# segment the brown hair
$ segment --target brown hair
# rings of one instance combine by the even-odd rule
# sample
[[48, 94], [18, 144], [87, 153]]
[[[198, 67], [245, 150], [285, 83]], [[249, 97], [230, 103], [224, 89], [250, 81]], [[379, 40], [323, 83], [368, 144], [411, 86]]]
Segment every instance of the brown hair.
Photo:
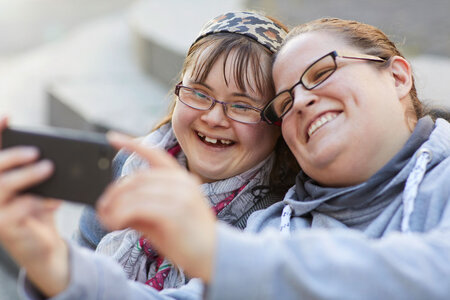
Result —
[[[388, 61], [391, 57], [396, 56], [404, 57], [391, 40], [379, 29], [371, 25], [366, 24], [351, 20], [345, 20], [337, 18], [322, 18], [297, 26], [290, 31], [283, 44], [284, 45], [290, 40], [297, 36], [307, 32], [324, 31], [339, 35], [353, 46], [358, 48], [366, 54], [375, 56], [386, 59]], [[414, 111], [412, 112], [417, 119], [421, 118], [425, 113], [423, 105], [419, 100], [417, 94], [414, 81], [414, 77], [412, 75], [412, 86], [409, 95], [411, 99], [412, 107]], [[385, 64], [376, 64], [379, 66], [384, 67], [388, 65], [388, 62]]]
[[[271, 70], [272, 54], [268, 49], [252, 39], [243, 35], [234, 33], [219, 33], [209, 35], [199, 40], [190, 47], [185, 60], [177, 82], [180, 82], [189, 68], [195, 81], [204, 81], [214, 65], [221, 57], [225, 57], [223, 65], [223, 75], [226, 83], [225, 65], [230, 57], [233, 57], [232, 67], [235, 83], [240, 89], [245, 91], [249, 88], [266, 99], [270, 99], [274, 97], [275, 91], [273, 83]], [[298, 164], [294, 157], [289, 150], [281, 135], [275, 147], [276, 160], [270, 176], [270, 190], [279, 193], [285, 193], [294, 183], [295, 177], [299, 170]], [[169, 106], [169, 113], [157, 124], [153, 130], [157, 129], [171, 121], [176, 101], [176, 97], [174, 96]], [[202, 55], [207, 51], [208, 55]], [[254, 80], [254, 86], [250, 83]], [[229, 55], [233, 52], [233, 56]]]

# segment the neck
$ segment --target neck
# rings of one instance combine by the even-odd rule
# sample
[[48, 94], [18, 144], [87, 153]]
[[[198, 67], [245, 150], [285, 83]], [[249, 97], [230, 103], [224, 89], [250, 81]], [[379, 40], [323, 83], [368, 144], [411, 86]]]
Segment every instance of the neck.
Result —
[[389, 138], [385, 139], [382, 145], [367, 150], [369, 152], [348, 153], [344, 153], [347, 157], [341, 160], [337, 159], [335, 164], [323, 170], [321, 170], [319, 176], [311, 176], [322, 180], [316, 180], [321, 186], [338, 187], [344, 187], [356, 185], [365, 182], [384, 166], [402, 149], [412, 133], [412, 130], [405, 124], [395, 131], [381, 133]]

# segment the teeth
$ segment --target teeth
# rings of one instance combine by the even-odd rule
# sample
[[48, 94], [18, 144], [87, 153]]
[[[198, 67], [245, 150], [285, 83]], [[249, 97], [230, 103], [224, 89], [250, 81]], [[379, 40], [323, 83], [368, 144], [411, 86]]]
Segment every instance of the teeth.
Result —
[[217, 139], [206, 137], [205, 136], [205, 141], [211, 143], [216, 144], [217, 143]]
[[207, 142], [214, 144], [217, 144], [219, 140], [220, 142], [220, 143], [225, 145], [229, 145], [233, 143], [231, 140], [219, 139], [217, 139], [205, 136], [205, 135], [199, 132], [197, 132], [197, 135], [202, 139]]
[[332, 120], [337, 117], [338, 114], [334, 113], [327, 113], [327, 114], [318, 119], [312, 124], [308, 130], [308, 136], [310, 137], [315, 131], [328, 122]]

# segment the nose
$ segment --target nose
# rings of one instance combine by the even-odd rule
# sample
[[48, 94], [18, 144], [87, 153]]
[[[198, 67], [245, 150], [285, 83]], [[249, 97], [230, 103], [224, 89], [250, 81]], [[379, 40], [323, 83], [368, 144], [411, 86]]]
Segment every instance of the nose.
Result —
[[214, 127], [219, 126], [223, 127], [227, 127], [229, 124], [229, 120], [225, 113], [225, 109], [223, 105], [219, 103], [215, 103], [215, 105], [209, 110], [203, 112], [200, 118], [204, 122], [208, 123], [209, 126]]
[[297, 85], [292, 92], [294, 99], [292, 110], [294, 110], [301, 113], [302, 112], [312, 106], [318, 102], [318, 97], [314, 91], [312, 90], [308, 90], [303, 87], [303, 85]]

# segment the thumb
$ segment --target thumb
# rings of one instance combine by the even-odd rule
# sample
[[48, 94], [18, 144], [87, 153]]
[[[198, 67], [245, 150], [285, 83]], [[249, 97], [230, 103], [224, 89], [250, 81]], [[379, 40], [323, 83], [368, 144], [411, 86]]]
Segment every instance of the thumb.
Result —
[[129, 136], [116, 132], [111, 131], [107, 133], [107, 138], [111, 145], [119, 149], [124, 148], [130, 152], [135, 152], [150, 164], [154, 168], [169, 168], [171, 169], [180, 168], [180, 166], [176, 160], [170, 155], [164, 151], [158, 148], [154, 148], [144, 145], [138, 140]]
[[0, 148], [2, 148], [2, 134], [3, 130], [7, 128], [8, 124], [8, 120], [6, 116], [4, 116], [0, 115]]

